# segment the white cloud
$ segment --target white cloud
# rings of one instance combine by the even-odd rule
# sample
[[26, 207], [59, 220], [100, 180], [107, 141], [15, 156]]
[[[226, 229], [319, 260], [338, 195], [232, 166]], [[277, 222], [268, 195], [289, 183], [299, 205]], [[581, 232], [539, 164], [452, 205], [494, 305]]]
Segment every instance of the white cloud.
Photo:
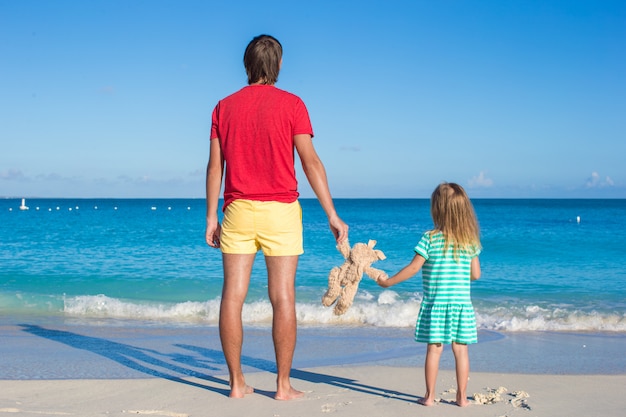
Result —
[[57, 173], [47, 173], [45, 174], [39, 174], [35, 176], [35, 180], [40, 181], [68, 181], [72, 180], [72, 178], [64, 177], [61, 175]]
[[11, 181], [18, 180], [25, 180], [26, 178], [24, 174], [21, 170], [15, 169], [9, 169], [4, 171], [0, 171], [0, 179], [3, 180], [7, 180]]
[[487, 188], [492, 187], [494, 183], [492, 179], [487, 177], [486, 176], [484, 171], [482, 171], [476, 176], [475, 176], [468, 181], [469, 186], [472, 188]]
[[586, 188], [597, 188], [610, 187], [614, 186], [614, 181], [607, 175], [603, 180], [598, 172], [594, 171], [587, 180], [585, 184]]

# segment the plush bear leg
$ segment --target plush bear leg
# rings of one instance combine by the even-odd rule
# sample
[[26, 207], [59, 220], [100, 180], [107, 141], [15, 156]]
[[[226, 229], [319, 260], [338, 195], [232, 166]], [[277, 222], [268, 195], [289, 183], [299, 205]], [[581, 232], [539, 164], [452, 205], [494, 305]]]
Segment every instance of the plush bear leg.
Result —
[[335, 306], [334, 311], [335, 315], [341, 315], [345, 313], [349, 309], [353, 303], [353, 300], [356, 294], [358, 287], [358, 282], [354, 283], [351, 283], [343, 287], [340, 298]]
[[322, 304], [327, 307], [334, 303], [341, 291], [340, 279], [339, 275], [340, 271], [340, 267], [333, 267], [329, 273], [328, 282], [328, 288], [326, 292], [322, 298]]

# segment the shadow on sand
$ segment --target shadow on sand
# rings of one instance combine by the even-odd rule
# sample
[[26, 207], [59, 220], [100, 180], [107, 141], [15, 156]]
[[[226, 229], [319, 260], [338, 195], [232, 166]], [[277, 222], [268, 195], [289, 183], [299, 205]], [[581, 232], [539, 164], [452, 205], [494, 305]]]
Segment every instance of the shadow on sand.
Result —
[[[64, 330], [49, 329], [36, 325], [20, 324], [24, 332], [63, 344], [73, 348], [89, 351], [129, 368], [147, 375], [206, 389], [228, 397], [230, 391], [228, 380], [210, 375], [209, 371], [221, 372], [225, 364], [223, 353], [218, 350], [183, 344], [175, 344], [174, 346], [190, 353], [182, 354], [177, 353], [167, 354], [154, 350], [111, 341], [103, 338], [82, 335]], [[292, 378], [315, 383], [321, 383], [367, 394], [407, 401], [415, 401], [418, 397], [404, 393], [363, 384], [355, 380], [337, 376], [302, 370], [293, 369], [291, 373]], [[242, 355], [242, 365], [262, 371], [276, 373], [276, 368], [273, 362], [263, 359]], [[275, 393], [254, 389], [259, 394], [273, 397]], [[192, 377], [207, 383], [198, 382], [187, 377]]]

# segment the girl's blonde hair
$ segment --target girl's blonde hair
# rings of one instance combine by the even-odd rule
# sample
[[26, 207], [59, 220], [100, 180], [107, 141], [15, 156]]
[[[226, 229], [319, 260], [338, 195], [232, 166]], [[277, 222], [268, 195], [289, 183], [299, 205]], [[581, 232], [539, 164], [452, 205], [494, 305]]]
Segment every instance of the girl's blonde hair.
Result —
[[452, 243], [454, 259], [458, 260], [459, 256], [459, 251], [468, 251], [472, 252], [481, 247], [479, 225], [471, 202], [464, 189], [459, 184], [443, 182], [433, 192], [431, 196], [431, 214], [435, 228], [434, 232], [442, 232], [445, 241], [444, 253]]

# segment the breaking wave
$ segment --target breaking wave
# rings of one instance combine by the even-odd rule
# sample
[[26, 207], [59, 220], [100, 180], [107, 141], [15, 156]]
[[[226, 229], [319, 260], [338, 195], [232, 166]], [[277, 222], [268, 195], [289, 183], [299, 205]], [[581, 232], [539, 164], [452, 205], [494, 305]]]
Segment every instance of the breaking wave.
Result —
[[[511, 332], [536, 331], [577, 332], [584, 331], [617, 332], [626, 332], [626, 314], [622, 312], [609, 312], [587, 311], [559, 306], [555, 307], [532, 305], [510, 307], [506, 306], [483, 306], [475, 302], [478, 329]], [[108, 297], [104, 295], [68, 297], [64, 299], [63, 314], [73, 317], [130, 319], [152, 321], [166, 321], [183, 323], [216, 324], [219, 316], [219, 298], [201, 302], [163, 303], [129, 301]], [[296, 308], [299, 324], [312, 326], [333, 325], [388, 327], [414, 327], [421, 299], [418, 294], [411, 300], [401, 300], [394, 291], [385, 291], [375, 297], [366, 292], [359, 294], [352, 307], [342, 316], [335, 316], [331, 307], [325, 307], [318, 303], [306, 302], [297, 304]], [[261, 300], [245, 303], [242, 315], [244, 322], [251, 325], [271, 326], [272, 310], [269, 301]]]

